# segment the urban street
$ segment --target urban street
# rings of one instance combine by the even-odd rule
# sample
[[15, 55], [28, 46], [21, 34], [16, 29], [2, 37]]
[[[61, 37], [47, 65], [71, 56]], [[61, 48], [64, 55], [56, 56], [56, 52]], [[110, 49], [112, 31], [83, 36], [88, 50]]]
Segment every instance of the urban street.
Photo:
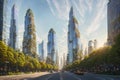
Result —
[[120, 80], [120, 0], [0, 0], [0, 80]]
[[12, 76], [9, 76], [5, 77], [1, 76], [0, 79], [1, 80], [120, 80], [120, 76], [107, 75], [103, 75], [90, 73], [84, 73], [84, 75], [78, 75], [68, 72], [56, 72], [49, 74], [51, 73], [45, 72], [41, 72], [39, 73], [27, 74], [23, 74], [15, 76], [16, 75]]
[[89, 73], [85, 73], [84, 75], [78, 75], [68, 72], [59, 72], [57, 73], [49, 74], [42, 76], [32, 79], [27, 79], [30, 80], [120, 80], [120, 76], [115, 76], [117, 77], [113, 76], [101, 75]]

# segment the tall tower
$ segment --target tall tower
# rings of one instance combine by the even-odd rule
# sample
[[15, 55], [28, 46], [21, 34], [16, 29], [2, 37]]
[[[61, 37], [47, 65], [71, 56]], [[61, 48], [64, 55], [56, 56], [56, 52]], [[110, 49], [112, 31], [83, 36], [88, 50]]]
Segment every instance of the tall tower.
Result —
[[42, 41], [39, 45], [39, 53], [41, 61], [44, 61], [44, 41]]
[[91, 39], [88, 43], [88, 54], [89, 54], [93, 51], [94, 47], [93, 48], [94, 45], [92, 40]]
[[7, 40], [6, 33], [6, 18], [7, 14], [6, 16], [7, 10], [6, 12], [7, 8], [7, 0], [0, 0], [0, 41], [4, 41], [7, 45], [7, 41], [5, 40]]
[[88, 52], [87, 48], [85, 48], [84, 55], [87, 56], [88, 56]]
[[71, 63], [77, 59], [77, 53], [79, 50], [79, 45], [80, 33], [78, 27], [78, 25], [79, 27], [78, 22], [74, 15], [73, 11], [73, 7], [71, 7], [69, 15], [69, 19], [68, 32], [68, 58], [67, 58], [69, 63]]
[[36, 33], [34, 21], [34, 17], [33, 13], [31, 9], [28, 9], [26, 13], [25, 20], [25, 28], [23, 42], [23, 51], [24, 53], [29, 55], [33, 57], [36, 57]]
[[94, 43], [94, 49], [97, 49], [97, 40], [95, 38]]
[[17, 28], [16, 30], [17, 26], [17, 20], [16, 22], [17, 16], [15, 15], [17, 15], [16, 11], [16, 7], [15, 4], [14, 4], [11, 11], [12, 15], [11, 13], [11, 21], [10, 28], [10, 32], [9, 45], [11, 47], [14, 49], [17, 49], [17, 30], [16, 32]]
[[114, 44], [114, 40], [117, 35], [120, 34], [120, 0], [109, 0], [109, 2], [107, 6], [107, 14], [108, 28], [108, 40], [107, 43], [108, 41], [108, 45], [110, 45]]
[[48, 35], [48, 40], [47, 47], [48, 57], [53, 61], [54, 61], [55, 64], [56, 62], [56, 42], [55, 38], [57, 38], [55, 36], [56, 32], [51, 28]]

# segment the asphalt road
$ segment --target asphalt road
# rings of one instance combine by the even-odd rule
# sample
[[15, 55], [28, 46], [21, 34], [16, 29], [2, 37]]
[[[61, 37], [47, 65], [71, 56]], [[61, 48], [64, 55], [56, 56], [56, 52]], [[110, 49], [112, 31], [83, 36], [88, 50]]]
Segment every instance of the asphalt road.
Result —
[[120, 76], [114, 76], [102, 75], [87, 73], [86, 73], [83, 75], [78, 75], [68, 72], [60, 72], [58, 73], [49, 74], [41, 76], [40, 76], [36, 78], [32, 78], [24, 79], [25, 80], [120, 80]]
[[89, 73], [84, 73], [84, 75], [78, 75], [68, 72], [62, 72], [54, 73], [50, 74], [49, 72], [36, 72], [38, 73], [24, 74], [18, 75], [4, 76], [0, 76], [0, 80], [120, 80], [120, 76], [116, 76], [104, 75], [95, 74]]

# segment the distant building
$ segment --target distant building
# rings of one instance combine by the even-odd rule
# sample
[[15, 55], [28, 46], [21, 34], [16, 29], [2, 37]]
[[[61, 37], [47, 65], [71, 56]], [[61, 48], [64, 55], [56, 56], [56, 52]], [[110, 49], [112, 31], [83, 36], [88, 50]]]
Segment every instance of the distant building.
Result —
[[25, 20], [25, 28], [23, 40], [23, 52], [27, 55], [29, 55], [33, 57], [36, 57], [36, 33], [34, 21], [34, 17], [33, 13], [31, 9], [28, 9], [26, 13]]
[[44, 41], [42, 41], [39, 45], [39, 52], [40, 60], [43, 61], [44, 61]]
[[56, 61], [56, 32], [52, 29], [54, 28], [51, 28], [48, 34], [48, 40], [47, 47], [48, 57], [52, 60], [55, 65]]
[[66, 56], [64, 52], [63, 57], [63, 66], [67, 65], [66, 64]]
[[97, 49], [97, 40], [95, 38], [94, 43], [94, 49]]
[[84, 51], [84, 56], [88, 56], [88, 51], [86, 47]]
[[15, 4], [14, 4], [11, 11], [12, 15], [11, 13], [11, 21], [10, 28], [10, 32], [9, 45], [11, 47], [14, 49], [17, 49], [17, 16], [15, 15], [17, 15], [16, 11], [16, 7]]
[[6, 16], [7, 10], [6, 12], [7, 8], [7, 0], [0, 0], [0, 41], [4, 41], [7, 45], [7, 43], [6, 39], [7, 41], [6, 33], [7, 35], [6, 30]]
[[88, 54], [90, 54], [94, 49], [94, 45], [92, 40], [91, 39], [88, 43]]
[[93, 50], [97, 49], [97, 41], [96, 38], [93, 42], [91, 39], [88, 43], [88, 54], [92, 52]]
[[60, 57], [58, 51], [56, 51], [56, 64], [55, 62], [56, 66], [60, 67], [59, 66], [59, 59]]
[[108, 44], [109, 45], [110, 45], [114, 44], [114, 40], [117, 34], [118, 35], [120, 32], [120, 0], [109, 0], [109, 2], [107, 6], [107, 13], [108, 27], [108, 42], [107, 40]]
[[73, 12], [73, 8], [71, 7], [69, 15], [69, 19], [68, 32], [68, 59], [67, 57], [68, 61], [67, 59], [68, 63], [71, 63], [77, 59], [77, 53], [79, 50], [79, 45], [80, 33], [78, 27], [79, 26], [78, 23], [77, 19], [75, 17]]

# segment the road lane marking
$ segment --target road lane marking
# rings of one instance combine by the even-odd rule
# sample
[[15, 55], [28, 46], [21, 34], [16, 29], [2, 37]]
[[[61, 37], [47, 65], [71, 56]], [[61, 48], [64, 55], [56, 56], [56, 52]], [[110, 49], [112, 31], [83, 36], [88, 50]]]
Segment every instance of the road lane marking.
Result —
[[64, 80], [63, 79], [61, 71], [59, 74], [60, 76], [60, 80]]
[[79, 78], [74, 74], [66, 72], [68, 73], [68, 74], [72, 76], [78, 80], [81, 80], [81, 78]]

